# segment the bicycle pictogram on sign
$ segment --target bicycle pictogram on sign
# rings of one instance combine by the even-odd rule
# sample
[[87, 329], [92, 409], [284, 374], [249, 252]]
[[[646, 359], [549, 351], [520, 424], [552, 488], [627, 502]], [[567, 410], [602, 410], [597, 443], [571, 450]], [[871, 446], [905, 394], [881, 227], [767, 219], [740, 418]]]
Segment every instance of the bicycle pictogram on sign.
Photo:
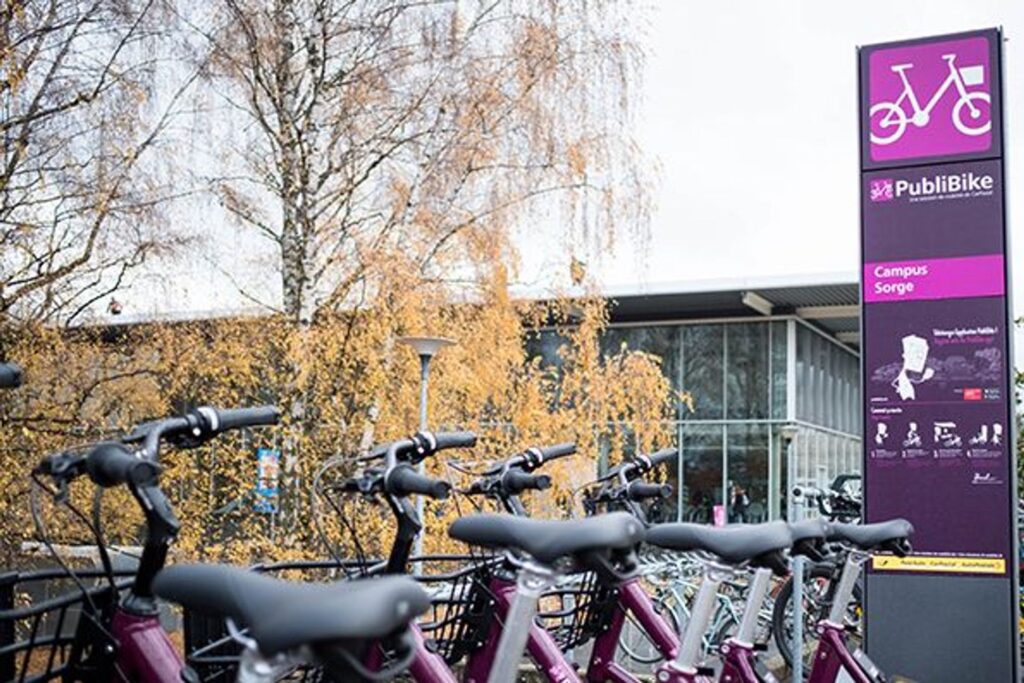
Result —
[[992, 117], [990, 60], [988, 39], [980, 36], [961, 40], [877, 50], [870, 55], [869, 67], [870, 127], [870, 153], [874, 161], [985, 151], [991, 146]]

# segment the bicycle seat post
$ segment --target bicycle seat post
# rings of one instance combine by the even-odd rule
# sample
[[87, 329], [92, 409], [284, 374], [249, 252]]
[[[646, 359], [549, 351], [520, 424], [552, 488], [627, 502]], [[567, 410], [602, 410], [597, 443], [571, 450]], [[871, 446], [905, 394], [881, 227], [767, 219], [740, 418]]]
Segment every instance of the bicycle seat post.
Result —
[[748, 646], [753, 646], [760, 613], [768, 593], [773, 572], [770, 568], [758, 567], [755, 571], [747, 593], [743, 617], [735, 638], [738, 643]]
[[539, 600], [542, 594], [554, 585], [557, 576], [554, 571], [531, 561], [517, 562], [519, 568], [516, 581], [516, 590], [508, 610], [491, 670], [488, 676], [488, 683], [514, 683], [518, 678], [518, 668], [528, 641], [530, 628], [537, 613]]
[[841, 627], [844, 623], [846, 611], [852, 599], [854, 589], [860, 575], [862, 566], [870, 557], [870, 553], [859, 549], [849, 549], [838, 586], [835, 592], [828, 619], [830, 623]]
[[704, 560], [703, 579], [694, 603], [673, 668], [679, 671], [690, 673], [695, 672], [699, 663], [703, 647], [703, 638], [716, 609], [720, 584], [734, 574], [732, 568], [709, 560]]

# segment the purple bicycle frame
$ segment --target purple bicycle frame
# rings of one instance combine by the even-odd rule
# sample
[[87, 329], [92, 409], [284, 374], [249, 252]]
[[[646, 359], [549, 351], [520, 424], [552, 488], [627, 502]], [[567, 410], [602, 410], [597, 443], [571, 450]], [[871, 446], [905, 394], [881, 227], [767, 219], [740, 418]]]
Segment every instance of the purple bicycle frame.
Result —
[[824, 621], [818, 625], [819, 641], [808, 683], [831, 683], [835, 681], [840, 671], [845, 671], [853, 683], [874, 683], [878, 678], [865, 672], [853, 654], [851, 654], [846, 644], [843, 627]]
[[[502, 624], [507, 614], [516, 591], [516, 582], [494, 577], [491, 582], [490, 589], [496, 600], [495, 611], [497, 617], [490, 627], [485, 645], [471, 656], [465, 671], [464, 683], [486, 683], [490, 671], [497, 652], [502, 630]], [[578, 683], [580, 679], [574, 668], [566, 659], [555, 641], [547, 631], [534, 622], [530, 625], [526, 650], [546, 679], [552, 683]], [[433, 683], [426, 681], [417, 679], [417, 683]]]
[[115, 610], [111, 627], [112, 633], [118, 644], [116, 664], [126, 679], [148, 683], [181, 683], [184, 664], [181, 656], [171, 642], [161, 624], [157, 615], [135, 615], [119, 607]]
[[641, 586], [639, 580], [635, 578], [627, 581], [619, 586], [618, 607], [607, 629], [595, 641], [587, 671], [587, 680], [596, 682], [603, 681], [613, 681], [617, 683], [632, 683], [639, 680], [615, 661], [615, 654], [624, 625], [627, 611], [631, 613], [660, 653], [667, 660], [672, 660], [676, 655], [680, 644], [678, 634], [656, 611], [650, 598]]

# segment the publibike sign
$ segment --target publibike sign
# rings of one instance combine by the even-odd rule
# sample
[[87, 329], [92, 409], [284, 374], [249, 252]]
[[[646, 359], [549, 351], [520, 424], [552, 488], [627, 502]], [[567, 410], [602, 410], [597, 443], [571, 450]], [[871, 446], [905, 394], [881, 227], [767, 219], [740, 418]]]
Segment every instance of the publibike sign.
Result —
[[[884, 576], [921, 576], [916, 586], [905, 586], [907, 599], [920, 601], [929, 576], [992, 577], [1010, 586], [1010, 572], [1015, 571], [1014, 544], [1011, 364], [1009, 360], [1010, 318], [1008, 309], [1000, 77], [1000, 32], [992, 30], [861, 48], [860, 52], [863, 367], [865, 512], [868, 522], [904, 516], [914, 524], [913, 554], [907, 557], [881, 556], [873, 559], [868, 587], [869, 635], [872, 630], [872, 585], [885, 586]], [[923, 611], [917, 604], [882, 606], [891, 617]], [[960, 611], [946, 599], [945, 606], [954, 615]], [[999, 612], [1011, 613], [1013, 601]]]

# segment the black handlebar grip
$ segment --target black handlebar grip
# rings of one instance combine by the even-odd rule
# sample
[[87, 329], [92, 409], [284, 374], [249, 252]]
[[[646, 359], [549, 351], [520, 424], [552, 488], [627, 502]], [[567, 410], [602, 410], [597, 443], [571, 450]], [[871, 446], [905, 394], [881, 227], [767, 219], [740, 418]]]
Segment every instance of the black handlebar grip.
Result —
[[544, 490], [550, 488], [552, 481], [550, 476], [546, 475], [535, 475], [527, 473], [517, 469], [510, 469], [503, 474], [502, 479], [502, 485], [509, 494], [517, 494], [527, 490]]
[[212, 409], [200, 408], [199, 411], [209, 418], [206, 410], [212, 411], [214, 419], [210, 420], [213, 433], [221, 433], [226, 431], [250, 427], [275, 425], [279, 422], [281, 415], [277, 407], [269, 405], [235, 409]]
[[655, 467], [674, 458], [678, 455], [678, 449], [675, 447], [668, 447], [647, 456], [647, 457], [651, 464], [651, 467]]
[[14, 363], [6, 362], [0, 364], [0, 388], [6, 389], [19, 387], [22, 383], [23, 377], [23, 372], [21, 367]]
[[433, 479], [419, 473], [411, 465], [402, 464], [393, 468], [388, 475], [385, 482], [385, 487], [389, 493], [398, 496], [406, 496], [414, 494], [425, 495], [437, 499], [444, 499], [448, 497], [451, 491], [450, 485], [445, 481]]
[[627, 496], [632, 500], [637, 501], [655, 498], [669, 498], [673, 492], [673, 486], [666, 484], [652, 484], [639, 481], [634, 481], [629, 484], [627, 488]]
[[132, 471], [139, 465], [146, 467], [148, 475], [154, 477], [158, 471], [156, 464], [139, 458], [121, 444], [114, 442], [104, 442], [99, 444], [91, 450], [86, 459], [86, 470], [93, 482], [102, 487], [108, 488], [127, 483], [135, 476]]
[[438, 451], [456, 448], [470, 448], [475, 446], [478, 438], [474, 432], [464, 431], [457, 432], [441, 432], [433, 434], [434, 442], [434, 452]]
[[575, 442], [562, 443], [535, 449], [540, 455], [543, 462], [573, 455], [577, 452], [577, 447]]

